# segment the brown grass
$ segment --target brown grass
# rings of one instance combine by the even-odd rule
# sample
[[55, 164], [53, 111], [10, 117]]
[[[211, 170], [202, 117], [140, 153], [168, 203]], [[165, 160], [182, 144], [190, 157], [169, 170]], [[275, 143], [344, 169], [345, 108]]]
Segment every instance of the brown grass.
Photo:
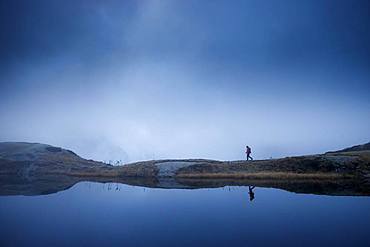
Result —
[[346, 174], [346, 175], [335, 173], [301, 173], [279, 172], [258, 172], [256, 173], [209, 173], [187, 174], [178, 174], [177, 177], [180, 178], [204, 178], [221, 179], [225, 178], [244, 179], [330, 179], [345, 178], [349, 178], [353, 176]]

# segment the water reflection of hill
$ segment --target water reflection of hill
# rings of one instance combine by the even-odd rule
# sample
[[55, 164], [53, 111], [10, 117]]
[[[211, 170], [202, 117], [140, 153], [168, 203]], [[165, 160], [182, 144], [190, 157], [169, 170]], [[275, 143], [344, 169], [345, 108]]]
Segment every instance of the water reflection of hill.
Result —
[[257, 179], [203, 179], [181, 178], [122, 178], [112, 179], [92, 177], [88, 178], [84, 177], [56, 176], [45, 176], [41, 178], [25, 178], [14, 176], [8, 176], [0, 175], [0, 195], [42, 195], [54, 193], [68, 189], [79, 182], [88, 181], [106, 183], [118, 183], [130, 185], [154, 188], [175, 189], [185, 189], [214, 188], [228, 186], [252, 186], [281, 189], [292, 192], [299, 193], [326, 195], [357, 196], [370, 196], [370, 184], [359, 182], [351, 179], [319, 180], [308, 179], [300, 180], [279, 180], [273, 179], [269, 180]]

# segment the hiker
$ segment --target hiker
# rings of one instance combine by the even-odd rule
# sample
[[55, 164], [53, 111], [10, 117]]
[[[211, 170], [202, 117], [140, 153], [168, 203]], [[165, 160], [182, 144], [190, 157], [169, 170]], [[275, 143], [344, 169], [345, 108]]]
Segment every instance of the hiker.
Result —
[[254, 194], [253, 189], [256, 187], [254, 186], [248, 186], [249, 192], [248, 192], [250, 199], [251, 202], [254, 198]]
[[248, 161], [250, 157], [251, 161], [252, 160], [254, 159], [250, 156], [251, 152], [251, 148], [248, 146], [246, 146], [247, 161]]

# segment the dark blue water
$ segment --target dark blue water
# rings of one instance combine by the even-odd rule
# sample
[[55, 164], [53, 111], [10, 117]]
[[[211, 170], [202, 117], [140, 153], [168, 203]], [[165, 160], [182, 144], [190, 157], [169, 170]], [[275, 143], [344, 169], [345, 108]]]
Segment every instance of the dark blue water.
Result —
[[297, 194], [275, 189], [255, 188], [255, 199], [250, 202], [247, 187], [230, 187], [214, 189], [180, 190], [154, 189], [113, 184], [85, 183], [76, 184], [72, 189], [54, 194], [38, 196], [0, 196], [0, 246], [170, 246], [370, 246], [370, 197], [340, 197]]

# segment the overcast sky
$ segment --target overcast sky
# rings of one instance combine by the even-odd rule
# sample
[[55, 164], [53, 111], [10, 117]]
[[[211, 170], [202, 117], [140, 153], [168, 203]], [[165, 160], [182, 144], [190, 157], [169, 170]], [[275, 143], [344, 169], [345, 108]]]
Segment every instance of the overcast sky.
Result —
[[168, 0], [156, 1], [62, 0], [2, 0], [0, 6], [0, 141], [17, 141], [40, 142], [72, 149], [83, 157], [101, 160], [122, 159], [127, 162], [146, 159], [181, 158], [243, 159], [245, 145], [251, 145], [254, 158], [280, 157], [309, 153], [318, 153], [370, 141], [370, 1], [304, 0], [178, 1]]

